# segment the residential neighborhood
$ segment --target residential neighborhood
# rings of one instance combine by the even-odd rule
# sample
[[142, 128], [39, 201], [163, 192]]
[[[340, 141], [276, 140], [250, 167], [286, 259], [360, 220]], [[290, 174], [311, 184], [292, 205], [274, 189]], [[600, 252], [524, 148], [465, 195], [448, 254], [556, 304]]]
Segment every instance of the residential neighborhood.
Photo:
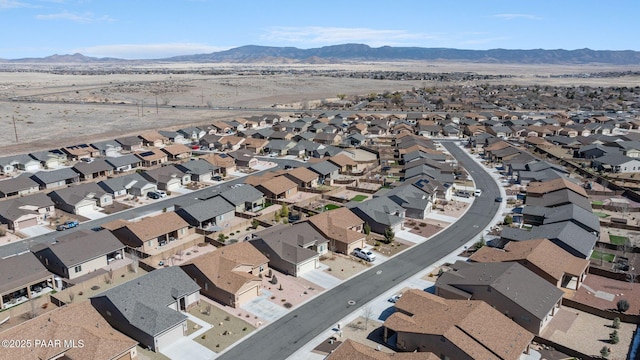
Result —
[[[639, 250], [640, 172], [638, 118], [628, 112], [519, 111], [517, 106], [490, 107], [469, 97], [464, 110], [447, 103], [432, 108], [438, 93], [455, 97], [452, 89], [444, 88], [427, 95], [424, 90], [399, 94], [408, 108], [371, 99], [362, 112], [333, 110], [241, 117], [175, 129], [161, 128], [103, 141], [64, 146], [58, 149], [3, 157], [0, 184], [0, 294], [0, 338], [13, 338], [45, 328], [43, 335], [84, 340], [85, 348], [66, 346], [54, 351], [14, 349], [0, 353], [0, 358], [30, 358], [181, 359], [185, 353], [195, 360], [229, 356], [253, 337], [263, 336], [276, 323], [364, 276], [385, 276], [391, 267], [409, 266], [406, 276], [378, 286], [381, 291], [348, 302], [349, 311], [304, 343], [290, 359], [398, 358], [417, 359], [488, 359], [597, 358], [606, 347], [610, 358], [627, 359], [640, 318]], [[423, 248], [438, 256], [431, 261], [412, 259]], [[104, 358], [86, 354], [106, 347]], [[380, 105], [386, 112], [370, 111]]]

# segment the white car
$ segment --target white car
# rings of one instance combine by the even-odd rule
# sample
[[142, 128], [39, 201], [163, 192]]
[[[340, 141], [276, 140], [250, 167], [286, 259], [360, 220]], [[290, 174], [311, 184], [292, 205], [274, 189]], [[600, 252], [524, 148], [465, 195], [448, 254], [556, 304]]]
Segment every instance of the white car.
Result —
[[371, 262], [375, 261], [376, 257], [371, 251], [364, 249], [359, 248], [355, 248], [353, 252], [355, 256], [367, 261]]
[[387, 300], [392, 303], [396, 303], [402, 296], [402, 294], [398, 294], [394, 295]]
[[159, 190], [158, 190], [155, 192], [159, 195], [160, 195], [161, 198], [166, 198], [167, 196], [166, 192]]
[[480, 189], [476, 189], [474, 193], [474, 196], [481, 196], [482, 194], [482, 190]]

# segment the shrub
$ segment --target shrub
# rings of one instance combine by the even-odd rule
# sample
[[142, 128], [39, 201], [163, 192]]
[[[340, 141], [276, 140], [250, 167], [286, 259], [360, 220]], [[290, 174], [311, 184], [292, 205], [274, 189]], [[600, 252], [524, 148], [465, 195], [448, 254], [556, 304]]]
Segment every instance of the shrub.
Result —
[[291, 303], [287, 302], [283, 304], [284, 307], [288, 309], [292, 307], [293, 305]]
[[419, 223], [419, 225], [417, 226], [421, 227], [425, 227], [428, 225], [424, 223]]
[[620, 325], [620, 319], [619, 317], [615, 317], [613, 320], [612, 328], [613, 327], [615, 329], [619, 329]]
[[242, 331], [247, 331], [247, 327], [243, 327]]
[[91, 287], [91, 290], [95, 290], [93, 291], [100, 289], [100, 286], [96, 285], [95, 285]]
[[617, 310], [621, 312], [625, 312], [628, 310], [630, 306], [627, 300], [626, 299], [622, 299], [617, 302]]
[[619, 341], [619, 337], [618, 332], [619, 331], [615, 330], [609, 335], [609, 339], [612, 344], [617, 344]]
[[608, 357], [610, 353], [610, 349], [606, 346], [603, 346], [601, 350], [600, 351], [601, 356], [605, 358], [607, 358]]
[[276, 285], [278, 283], [276, 275], [273, 275], [270, 281], [272, 283], [270, 284]]
[[366, 235], [370, 235], [371, 229], [370, 225], [367, 223], [365, 223], [363, 227], [364, 232]]

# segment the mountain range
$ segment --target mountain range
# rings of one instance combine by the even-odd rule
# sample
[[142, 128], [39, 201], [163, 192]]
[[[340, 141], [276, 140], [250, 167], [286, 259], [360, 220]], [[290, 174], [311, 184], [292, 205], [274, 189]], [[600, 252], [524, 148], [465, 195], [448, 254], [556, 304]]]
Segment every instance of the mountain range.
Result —
[[147, 62], [159, 61], [182, 62], [220, 62], [243, 63], [269, 62], [274, 63], [328, 63], [358, 61], [398, 61], [402, 60], [421, 61], [456, 61], [486, 63], [545, 64], [585, 64], [640, 65], [640, 52], [629, 50], [622, 51], [581, 49], [571, 50], [558, 49], [554, 50], [537, 49], [525, 50], [494, 49], [486, 50], [469, 50], [445, 48], [397, 47], [386, 46], [375, 48], [361, 44], [343, 44], [317, 48], [303, 49], [292, 47], [276, 47], [249, 45], [206, 54], [185, 55], [153, 60], [128, 60], [113, 58], [98, 58], [85, 56], [81, 54], [65, 55], [56, 55], [40, 58], [29, 58], [6, 60], [0, 60], [5, 63], [85, 63], [146, 61]]

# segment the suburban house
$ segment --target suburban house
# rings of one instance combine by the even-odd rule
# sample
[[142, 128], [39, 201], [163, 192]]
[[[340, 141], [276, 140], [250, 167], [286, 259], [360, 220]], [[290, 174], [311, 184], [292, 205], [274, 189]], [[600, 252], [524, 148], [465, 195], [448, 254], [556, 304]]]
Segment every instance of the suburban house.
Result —
[[114, 175], [113, 174], [114, 169], [112, 165], [108, 163], [103, 159], [97, 159], [88, 163], [82, 161], [75, 164], [72, 168], [75, 171], [80, 175], [80, 181], [87, 181]]
[[47, 293], [55, 289], [54, 275], [48, 271], [33, 253], [26, 252], [21, 254], [0, 259], [0, 309], [5, 309], [16, 305]]
[[74, 161], [78, 161], [84, 158], [90, 158], [97, 157], [101, 154], [99, 150], [87, 144], [80, 144], [78, 145], [61, 148], [61, 151], [67, 155], [67, 159]]
[[258, 276], [267, 272], [269, 259], [247, 242], [240, 242], [225, 246], [217, 250], [195, 258], [185, 265], [181, 265], [182, 269], [199, 285], [201, 294], [224, 305], [236, 308], [263, 294], [261, 290], [262, 279]]
[[159, 149], [155, 148], [150, 149], [137, 152], [133, 154], [138, 157], [142, 162], [142, 166], [147, 167], [151, 167], [163, 164], [167, 162], [168, 158], [167, 154]]
[[550, 240], [555, 244], [571, 254], [584, 259], [589, 259], [596, 243], [600, 236], [593, 232], [589, 232], [582, 227], [571, 221], [565, 221], [538, 226], [534, 226], [529, 230], [516, 228], [506, 227], [501, 231], [498, 245], [503, 245], [511, 241], [528, 241], [536, 239], [545, 238]]
[[[82, 301], [57, 308], [51, 311], [47, 312], [46, 316], [39, 316], [4, 331], [0, 334], [3, 338], [14, 339], [38, 339], [47, 345], [49, 340], [53, 346], [37, 346], [32, 341], [32, 346], [3, 349], [3, 358], [29, 360], [80, 359], [109, 360], [133, 360], [138, 359], [137, 347], [138, 342], [114, 329], [92, 306], [89, 301]], [[56, 340], [60, 342], [54, 346]]]
[[339, 167], [339, 174], [355, 173], [357, 169], [358, 165], [356, 161], [343, 153], [328, 158], [328, 161]]
[[298, 188], [313, 188], [317, 187], [318, 183], [319, 175], [315, 172], [308, 169], [304, 167], [297, 167], [286, 172], [284, 175], [285, 176], [292, 181], [297, 184]]
[[91, 143], [91, 147], [92, 146], [100, 151], [100, 156], [112, 157], [116, 157], [120, 155], [123, 150], [121, 144], [114, 140], [109, 140], [105, 141]]
[[435, 286], [437, 295], [450, 299], [463, 300], [481, 300], [493, 307], [533, 334], [540, 335], [559, 308], [564, 292], [538, 275], [516, 262], [482, 263], [471, 263], [458, 261], [451, 266], [453, 270], [443, 273], [437, 280]]
[[146, 171], [141, 174], [144, 178], [151, 182], [156, 184], [159, 190], [171, 191], [178, 190], [180, 187], [191, 183], [191, 175], [184, 172], [172, 164], [168, 166], [164, 166]]
[[211, 154], [200, 158], [219, 168], [219, 172], [224, 176], [227, 176], [228, 174], [236, 171], [236, 164], [234, 158], [226, 154]]
[[51, 199], [43, 193], [30, 195], [0, 202], [0, 222], [7, 225], [8, 229], [16, 231], [37, 225], [44, 224], [47, 218], [55, 215], [55, 205]]
[[158, 352], [183, 337], [187, 331], [187, 316], [181, 313], [199, 301], [200, 295], [200, 287], [179, 267], [167, 267], [150, 272], [132, 281], [127, 282], [106, 291], [90, 299], [91, 304], [111, 326], [139, 342], [141, 346], [150, 348], [154, 351]]
[[343, 207], [329, 211], [323, 212], [310, 217], [305, 220], [326, 238], [329, 239], [329, 250], [332, 251], [345, 254], [351, 254], [355, 248], [364, 248], [366, 243], [366, 236], [363, 232], [364, 221], [347, 208]]
[[107, 192], [96, 183], [87, 183], [79, 185], [55, 190], [47, 194], [52, 200], [57, 208], [72, 214], [82, 215], [96, 211], [100, 207], [104, 207], [113, 203], [113, 195]]
[[559, 288], [566, 288], [574, 290], [579, 289], [587, 274], [589, 266], [589, 260], [576, 257], [565, 251], [547, 239], [539, 239], [521, 242], [510, 242], [502, 249], [485, 246], [476, 251], [468, 260], [481, 263], [494, 262], [517, 262], [547, 281]]
[[52, 189], [79, 182], [79, 174], [69, 168], [62, 168], [58, 169], [49, 171], [40, 171], [32, 175], [31, 174], [31, 179], [37, 182], [42, 190], [45, 189]]
[[192, 141], [190, 137], [189, 138], [185, 138], [185, 137], [182, 133], [175, 131], [158, 130], [158, 133], [162, 136], [164, 137], [169, 141], [164, 143], [173, 143], [186, 144], [191, 142]]
[[173, 161], [177, 161], [190, 158], [192, 154], [192, 149], [184, 144], [175, 144], [169, 145], [161, 148], [161, 151], [167, 154], [168, 160]]
[[205, 135], [206, 135], [206, 131], [203, 130], [197, 127], [188, 127], [177, 130], [177, 133], [182, 134], [185, 140], [196, 142], [197, 141]]
[[[31, 250], [46, 268], [50, 271], [65, 278], [65, 282], [77, 283], [79, 278], [105, 267], [113, 261], [124, 258], [124, 245], [108, 231], [95, 232], [88, 230], [78, 230], [63, 236], [59, 236], [53, 244], [38, 244], [33, 246]], [[96, 273], [95, 277], [103, 273]]]
[[320, 256], [324, 254], [328, 251], [328, 240], [319, 232], [308, 223], [297, 223], [293, 225], [276, 225], [261, 231], [254, 234], [255, 238], [248, 241], [269, 259], [269, 266], [285, 274], [297, 277], [320, 266]]
[[396, 311], [385, 320], [383, 327], [384, 332], [383, 337], [385, 342], [402, 351], [411, 352], [431, 352], [438, 355], [440, 359], [472, 360], [479, 359], [490, 359], [519, 360], [523, 354], [529, 354], [529, 347], [534, 335], [505, 316], [484, 301], [468, 300], [454, 300], [444, 299], [421, 290], [413, 289], [404, 292], [402, 296], [394, 305]]
[[436, 190], [432, 183], [422, 179], [421, 181], [411, 182], [394, 188], [380, 194], [380, 195], [388, 198], [400, 206], [405, 210], [405, 216], [409, 218], [421, 219], [425, 219], [432, 210], [436, 197]]
[[406, 210], [387, 197], [378, 197], [358, 203], [353, 203], [348, 206], [352, 212], [364, 221], [364, 223], [368, 224], [373, 232], [380, 234], [384, 234], [386, 229], [389, 228], [396, 233], [402, 230], [405, 216]]
[[551, 208], [547, 207], [533, 206], [529, 205], [524, 207], [522, 211], [523, 223], [536, 226], [570, 221], [587, 231], [598, 235], [600, 232], [600, 222], [598, 217], [590, 210], [585, 209], [573, 204], [568, 204]]
[[38, 192], [40, 190], [39, 185], [36, 181], [30, 178], [30, 174], [23, 174], [18, 176], [4, 180], [0, 180], [0, 198], [15, 197], [23, 196]]
[[208, 182], [212, 181], [214, 174], [218, 172], [219, 168], [206, 161], [202, 159], [197, 159], [193, 160], [174, 165], [176, 168], [182, 171], [182, 172], [191, 176], [191, 181], [200, 182]]
[[190, 238], [193, 233], [189, 228], [189, 224], [184, 219], [174, 212], [168, 212], [155, 216], [146, 217], [138, 221], [122, 223], [120, 227], [111, 231], [124, 245], [137, 251], [141, 257], [146, 257], [170, 248], [172, 242]]
[[396, 360], [400, 359], [405, 360], [440, 360], [441, 358], [433, 353], [429, 352], [401, 353], [402, 355], [395, 353], [386, 353], [350, 339], [347, 339], [339, 343], [338, 347], [331, 351], [324, 360], [351, 360], [355, 359], [372, 360]]
[[315, 163], [309, 166], [309, 170], [311, 170], [319, 175], [318, 179], [318, 183], [321, 184], [332, 185], [332, 180], [338, 177], [339, 171], [340, 168], [331, 162], [327, 160]]
[[221, 229], [233, 219], [235, 215], [235, 207], [221, 196], [215, 196], [206, 200], [196, 200], [196, 202], [186, 206], [177, 208], [175, 212], [191, 225], [191, 226], [199, 228], [208, 229], [214, 227]]
[[267, 145], [269, 141], [265, 139], [262, 139], [247, 137], [243, 143], [242, 144], [242, 148], [250, 151], [254, 154], [258, 154], [264, 151], [265, 146]]
[[221, 192], [220, 195], [221, 196], [235, 207], [235, 212], [257, 212], [264, 208], [265, 202], [265, 198], [264, 194], [250, 184], [244, 184], [243, 186], [235, 187]]
[[50, 151], [45, 151], [33, 152], [29, 154], [35, 160], [40, 162], [40, 166], [46, 169], [50, 169], [54, 168], [58, 166], [64, 165], [67, 160], [67, 155], [63, 152], [59, 150], [54, 150]]
[[162, 135], [157, 131], [153, 130], [149, 130], [142, 133], [137, 136], [143, 141], [143, 145], [147, 147], [161, 147], [168, 142], [168, 139]]
[[108, 164], [112, 166], [114, 173], [122, 173], [134, 170], [142, 166], [142, 160], [134, 154], [127, 154], [122, 156], [116, 157], [108, 157], [104, 159]]
[[115, 139], [116, 143], [117, 142], [122, 146], [122, 150], [128, 151], [131, 152], [138, 151], [143, 149], [143, 141], [140, 137], [136, 136], [126, 136], [128, 137], [123, 137]]
[[222, 151], [232, 151], [239, 150], [244, 142], [245, 138], [237, 136], [223, 136], [218, 139], [218, 141], [214, 143], [215, 148]]
[[640, 160], [636, 157], [631, 157], [621, 154], [608, 154], [601, 157], [592, 160], [592, 167], [608, 172], [615, 173], [633, 173], [640, 172]]
[[278, 176], [265, 181], [257, 185], [256, 188], [262, 192], [267, 199], [287, 199], [293, 197], [297, 192], [297, 187], [296, 183], [292, 181], [288, 178], [283, 176]]
[[113, 195], [114, 199], [120, 197], [127, 195], [142, 196], [146, 196], [148, 192], [157, 191], [157, 187], [156, 184], [150, 182], [136, 172], [122, 176], [111, 178], [98, 182], [98, 185], [106, 192]]
[[255, 157], [255, 153], [247, 149], [242, 149], [226, 154], [234, 160], [237, 167], [251, 168], [257, 166], [259, 160]]
[[30, 156], [26, 154], [18, 154], [16, 155], [8, 156], [0, 158], [0, 174], [10, 175], [18, 171], [34, 172], [41, 169], [41, 163], [37, 160]]

